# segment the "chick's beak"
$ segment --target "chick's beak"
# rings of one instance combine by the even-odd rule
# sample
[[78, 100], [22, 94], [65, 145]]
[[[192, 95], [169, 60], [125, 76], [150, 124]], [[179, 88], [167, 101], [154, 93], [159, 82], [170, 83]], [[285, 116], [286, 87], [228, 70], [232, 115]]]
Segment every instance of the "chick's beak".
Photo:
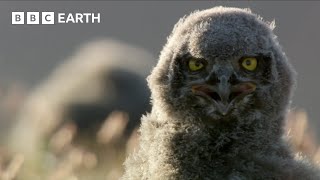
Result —
[[205, 84], [201, 84], [193, 85], [192, 88], [192, 92], [197, 95], [201, 96], [205, 96], [211, 98], [215, 104], [217, 108], [217, 111], [223, 115], [226, 115], [230, 111], [233, 100], [242, 98], [247, 95], [255, 91], [256, 89], [256, 85], [252, 82], [242, 82], [234, 85], [232, 85], [229, 83], [218, 83], [214, 85]]

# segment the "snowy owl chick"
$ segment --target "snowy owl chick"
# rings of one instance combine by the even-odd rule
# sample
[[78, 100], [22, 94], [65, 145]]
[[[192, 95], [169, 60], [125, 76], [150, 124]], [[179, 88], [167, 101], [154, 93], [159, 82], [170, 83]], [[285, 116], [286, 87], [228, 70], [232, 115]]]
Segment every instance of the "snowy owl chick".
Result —
[[304, 159], [296, 160], [294, 156], [286, 142], [282, 139], [284, 121], [295, 84], [295, 73], [273, 32], [274, 24], [263, 21], [259, 16], [246, 9], [219, 7], [195, 12], [179, 20], [162, 51], [157, 65], [147, 79], [152, 93], [152, 112], [143, 117], [140, 130], [141, 134], [139, 149], [128, 158], [125, 163], [126, 169], [123, 179], [238, 179], [249, 179], [296, 180], [304, 179], [313, 180], [320, 179], [320, 171]]

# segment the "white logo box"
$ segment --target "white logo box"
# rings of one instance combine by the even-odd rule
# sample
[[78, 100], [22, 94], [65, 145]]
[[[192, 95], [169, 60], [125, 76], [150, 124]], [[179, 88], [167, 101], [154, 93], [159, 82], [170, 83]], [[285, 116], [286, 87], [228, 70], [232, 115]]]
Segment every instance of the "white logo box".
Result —
[[12, 24], [25, 24], [25, 14], [26, 16], [26, 24], [40, 24], [41, 21], [41, 24], [54, 24], [54, 12], [41, 12], [41, 17], [39, 12], [12, 12]]

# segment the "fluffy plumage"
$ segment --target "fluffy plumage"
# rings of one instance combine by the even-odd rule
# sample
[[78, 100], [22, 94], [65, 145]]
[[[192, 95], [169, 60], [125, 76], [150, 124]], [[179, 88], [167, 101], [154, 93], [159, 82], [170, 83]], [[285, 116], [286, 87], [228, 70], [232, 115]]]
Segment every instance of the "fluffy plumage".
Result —
[[[286, 143], [282, 138], [284, 121], [295, 84], [295, 72], [281, 48], [276, 37], [273, 33], [274, 23], [265, 22], [258, 16], [245, 9], [217, 7], [211, 9], [195, 12], [179, 20], [162, 51], [157, 65], [147, 79], [152, 93], [152, 112], [142, 118], [140, 145], [138, 150], [125, 161], [126, 170], [123, 179], [312, 179], [320, 179], [320, 171], [304, 159], [297, 160]], [[251, 72], [245, 71], [241, 66], [242, 57], [256, 57], [258, 61], [257, 69]], [[188, 62], [193, 58], [200, 59], [205, 62], [205, 67], [201, 71], [191, 72], [188, 68]], [[226, 88], [229, 92], [224, 91], [220, 88]]]

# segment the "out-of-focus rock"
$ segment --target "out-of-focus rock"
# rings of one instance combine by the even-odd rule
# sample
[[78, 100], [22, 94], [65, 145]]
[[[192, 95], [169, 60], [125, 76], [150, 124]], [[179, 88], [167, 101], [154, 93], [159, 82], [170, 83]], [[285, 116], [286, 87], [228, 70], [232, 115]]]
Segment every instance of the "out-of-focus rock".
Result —
[[143, 49], [110, 39], [105, 39], [88, 43], [83, 46], [73, 55], [56, 68], [46, 80], [32, 91], [22, 108], [17, 118], [17, 124], [13, 128], [9, 142], [14, 151], [22, 151], [24, 154], [31, 155], [47, 145], [49, 136], [67, 123], [74, 122], [76, 126], [76, 137], [92, 137], [92, 141], [96, 141], [97, 133], [110, 113], [114, 111], [121, 111], [128, 114], [128, 121], [124, 130], [124, 137], [129, 137], [136, 126], [139, 125], [140, 117], [149, 110], [149, 90], [145, 79], [150, 72], [156, 61], [154, 57]]

